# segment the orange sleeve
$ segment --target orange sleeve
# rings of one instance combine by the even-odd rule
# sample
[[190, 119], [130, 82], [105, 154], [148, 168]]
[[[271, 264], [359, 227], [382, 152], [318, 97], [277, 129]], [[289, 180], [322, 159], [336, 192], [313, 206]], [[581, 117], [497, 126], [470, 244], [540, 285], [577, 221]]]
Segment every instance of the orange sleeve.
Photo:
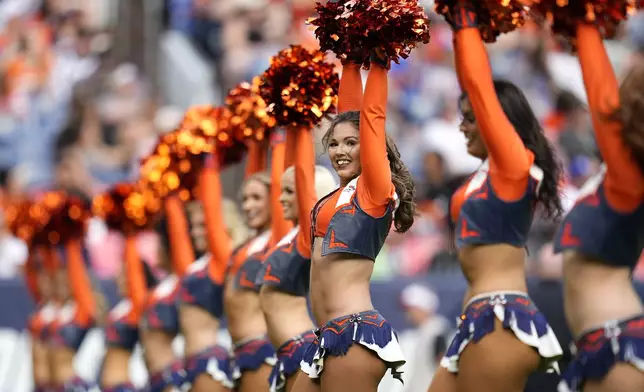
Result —
[[249, 150], [247, 158], [246, 170], [245, 174], [247, 178], [255, 173], [260, 172], [266, 170], [267, 158], [267, 152], [265, 144], [255, 143], [250, 143], [248, 148]]
[[503, 111], [495, 91], [489, 59], [478, 29], [474, 28], [464, 28], [455, 33], [456, 46], [455, 51], [456, 61], [460, 70], [459, 74], [462, 87], [467, 94], [473, 109], [480, 132], [488, 151], [491, 177], [495, 178], [501, 177], [506, 180], [519, 180], [519, 183], [494, 183], [496, 192], [504, 199], [514, 199], [521, 196], [525, 191], [530, 168], [532, 164], [532, 157], [527, 151], [522, 141]]
[[145, 306], [147, 290], [143, 266], [137, 249], [136, 236], [127, 236], [125, 240], [124, 258], [125, 260], [125, 269], [128, 292], [128, 297], [132, 304], [132, 309], [129, 315], [130, 321], [134, 322], [138, 321], [141, 314]]
[[342, 113], [350, 111], [359, 111], [361, 107], [363, 96], [363, 86], [361, 72], [361, 66], [353, 63], [349, 63], [343, 66], [338, 95], [338, 113]]
[[284, 172], [284, 168], [286, 143], [283, 135], [281, 136], [274, 134], [272, 138], [271, 147], [271, 185], [270, 189], [271, 207], [271, 235], [268, 246], [270, 248], [274, 247], [289, 231], [292, 228], [290, 222], [284, 219], [283, 210], [279, 201], [281, 192], [281, 178]]
[[221, 284], [224, 282], [227, 265], [232, 252], [231, 245], [231, 241], [223, 217], [222, 190], [219, 170], [214, 154], [207, 157], [206, 165], [201, 173], [200, 181], [201, 199], [204, 211], [207, 236], [208, 248], [211, 254], [211, 258], [208, 265], [210, 278], [216, 283]]
[[67, 264], [68, 279], [71, 288], [71, 292], [78, 309], [77, 317], [77, 321], [83, 324], [88, 324], [94, 319], [96, 306], [93, 292], [91, 282], [86, 269], [82, 253], [81, 239], [69, 240], [65, 245]]
[[307, 129], [293, 129], [289, 131], [288, 138], [292, 138], [296, 140], [296, 149], [295, 176], [296, 194], [298, 205], [298, 220], [300, 228], [296, 241], [297, 251], [303, 256], [307, 258], [311, 258], [311, 211], [314, 207], [317, 200], [315, 185], [315, 163], [313, 134]]
[[296, 142], [297, 142], [295, 138], [287, 136], [286, 140], [285, 155], [285, 160], [284, 167], [287, 168], [295, 165], [296, 155]]
[[167, 227], [170, 246], [170, 253], [172, 266], [175, 273], [180, 277], [184, 276], [190, 264], [194, 261], [195, 257], [191, 239], [189, 225], [182, 201], [177, 196], [172, 196], [165, 199], [165, 209], [167, 220]]
[[632, 158], [632, 153], [624, 145], [620, 135], [622, 130], [620, 122], [608, 120], [607, 116], [619, 107], [619, 84], [603, 45], [601, 36], [596, 27], [588, 24], [580, 24], [577, 29], [577, 46], [594, 129], [600, 151], [607, 167], [605, 182], [606, 195], [609, 202], [619, 209], [631, 210], [639, 204], [644, 194], [644, 176]]
[[27, 288], [36, 303], [39, 303], [42, 299], [41, 294], [38, 288], [38, 269], [36, 263], [36, 258], [30, 250], [29, 256], [25, 264], [25, 272], [24, 270], [25, 281]]
[[360, 146], [361, 150], [360, 159], [362, 170], [361, 177], [358, 183], [359, 192], [357, 194], [363, 210], [373, 216], [379, 216], [384, 213], [392, 195], [391, 172], [387, 156], [385, 127], [388, 90], [388, 72], [385, 68], [372, 63], [366, 85], [360, 118]]

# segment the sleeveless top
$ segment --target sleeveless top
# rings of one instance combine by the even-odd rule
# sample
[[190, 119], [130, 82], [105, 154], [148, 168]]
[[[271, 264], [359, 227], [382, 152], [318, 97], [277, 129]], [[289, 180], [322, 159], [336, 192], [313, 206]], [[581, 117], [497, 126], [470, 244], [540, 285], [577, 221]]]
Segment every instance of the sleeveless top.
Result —
[[625, 213], [616, 211], [609, 203], [605, 196], [604, 183], [606, 172], [606, 166], [602, 165], [601, 171], [595, 176], [587, 181], [580, 190], [576, 204], [564, 219], [555, 237], [555, 249], [557, 253], [567, 250], [575, 250], [586, 256], [611, 265], [628, 267], [633, 269], [637, 263], [644, 247], [644, 199], [634, 211]]
[[257, 285], [256, 281], [263, 262], [264, 257], [268, 251], [268, 245], [271, 235], [271, 231], [268, 230], [250, 241], [247, 246], [246, 251], [247, 256], [234, 277], [234, 287], [237, 289], [244, 289], [259, 292], [261, 287]]
[[109, 313], [107, 319], [107, 324], [105, 328], [106, 342], [108, 346], [121, 348], [132, 351], [139, 339], [139, 333], [137, 324], [132, 325], [128, 319], [133, 307], [132, 302], [128, 299], [122, 299]]
[[[344, 187], [336, 190], [319, 200], [313, 208], [311, 220], [311, 238], [323, 237], [321, 253], [324, 256], [336, 253], [347, 253], [357, 255], [374, 261], [382, 248], [390, 230], [395, 212], [399, 203], [397, 194], [392, 190], [390, 201], [384, 214], [380, 217], [373, 217], [363, 211], [359, 204], [356, 194], [359, 176]], [[323, 227], [324, 223], [320, 223], [319, 216], [320, 212], [330, 207], [325, 204], [339, 192], [340, 192], [327, 228]]]
[[46, 303], [37, 310], [30, 319], [28, 327], [31, 334], [35, 339], [43, 340], [43, 341], [47, 339], [51, 331], [51, 327], [56, 317], [57, 312], [56, 307], [53, 303]]
[[296, 239], [301, 229], [299, 225], [289, 231], [286, 236], [279, 241], [272, 252], [268, 256], [264, 262], [263, 267], [257, 278], [258, 285], [268, 285], [276, 288], [285, 293], [297, 296], [304, 297], [308, 295], [310, 283], [310, 258], [303, 257], [297, 249], [296, 243]]
[[56, 344], [69, 348], [75, 351], [79, 349], [87, 333], [94, 324], [90, 324], [86, 326], [82, 325], [76, 320], [76, 316], [78, 309], [76, 304], [72, 300], [58, 309], [52, 328], [52, 341]]
[[456, 229], [456, 245], [458, 250], [468, 245], [493, 244], [508, 244], [519, 247], [525, 246], [530, 228], [532, 223], [534, 208], [540, 186], [543, 179], [543, 171], [534, 164], [530, 169], [528, 182], [525, 192], [520, 199], [512, 201], [506, 201], [497, 196], [491, 184], [489, 176], [489, 162], [485, 161], [481, 166], [460, 189], [452, 196], [451, 217]]

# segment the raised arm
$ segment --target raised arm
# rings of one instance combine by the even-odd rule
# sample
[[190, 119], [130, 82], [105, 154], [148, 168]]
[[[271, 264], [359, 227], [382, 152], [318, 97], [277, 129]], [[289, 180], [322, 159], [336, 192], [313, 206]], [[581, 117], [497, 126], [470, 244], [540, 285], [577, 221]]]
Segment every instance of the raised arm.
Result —
[[219, 284], [223, 284], [228, 262], [232, 251], [230, 238], [223, 217], [222, 190], [219, 169], [214, 155], [209, 155], [206, 159], [206, 165], [202, 171], [200, 180], [201, 198], [204, 210], [208, 247], [211, 257], [208, 265], [210, 278], [215, 282]]
[[391, 172], [387, 156], [385, 127], [388, 90], [388, 72], [386, 68], [374, 63], [371, 67], [366, 85], [360, 118], [360, 160], [362, 169], [361, 180], [357, 182], [360, 189], [358, 194], [359, 200], [364, 211], [374, 216], [381, 215], [388, 204], [392, 194]]
[[245, 174], [247, 178], [255, 173], [260, 172], [266, 170], [267, 160], [267, 148], [265, 144], [255, 143], [250, 143], [248, 149], [248, 153], [246, 166], [246, 170]]
[[65, 251], [67, 262], [67, 268], [69, 284], [71, 288], [71, 292], [78, 310], [76, 317], [77, 321], [87, 326], [94, 319], [96, 311], [96, 304], [90, 278], [87, 272], [82, 252], [82, 244], [80, 239], [69, 240], [65, 245]]
[[145, 306], [147, 294], [147, 289], [143, 265], [138, 252], [136, 243], [137, 239], [136, 235], [128, 235], [125, 239], [124, 255], [125, 263], [125, 270], [127, 285], [127, 295], [133, 305], [129, 315], [131, 322], [137, 322], [141, 315]]
[[350, 111], [359, 111], [361, 107], [363, 96], [363, 86], [361, 72], [361, 66], [354, 63], [346, 63], [343, 66], [338, 95], [338, 113], [342, 113]]
[[296, 194], [298, 205], [298, 220], [300, 228], [296, 241], [296, 247], [301, 256], [311, 258], [311, 212], [317, 200], [315, 185], [315, 164], [314, 141], [312, 132], [307, 129], [291, 129], [288, 134], [288, 138], [296, 139], [295, 183], [296, 187]]
[[37, 304], [42, 301], [42, 297], [40, 292], [38, 288], [38, 268], [36, 258], [32, 251], [30, 250], [28, 258], [25, 264], [24, 274], [26, 286], [29, 292], [32, 296], [34, 300]]
[[275, 131], [271, 137], [271, 189], [270, 193], [271, 203], [271, 235], [268, 247], [273, 248], [288, 232], [291, 228], [290, 222], [284, 219], [283, 210], [280, 203], [281, 183], [281, 178], [284, 172], [284, 166], [286, 151], [285, 133], [281, 132]]
[[189, 266], [195, 259], [194, 251], [192, 245], [190, 234], [189, 224], [182, 201], [177, 196], [170, 196], [164, 200], [167, 222], [167, 226], [169, 242], [172, 268], [176, 274], [180, 277], [184, 276]]
[[631, 152], [625, 147], [621, 138], [622, 125], [616, 121], [612, 121], [607, 117], [618, 108], [620, 103], [619, 92], [619, 85], [603, 44], [602, 39], [597, 27], [589, 24], [579, 24], [577, 31], [577, 46], [594, 129], [599, 148], [607, 167], [605, 183], [608, 192], [607, 196], [610, 202], [616, 204], [615, 207], [630, 209], [639, 204], [644, 193], [644, 177], [633, 160]]
[[470, 101], [478, 124], [480, 133], [488, 151], [490, 166], [495, 175], [514, 180], [527, 179], [532, 160], [519, 136], [503, 111], [495, 91], [489, 59], [478, 28], [474, 27], [465, 27], [455, 32], [455, 53], [460, 82]]
[[296, 158], [296, 142], [295, 138], [289, 137], [287, 134], [286, 141], [285, 150], [285, 154], [284, 167], [285, 169], [289, 167], [294, 166]]

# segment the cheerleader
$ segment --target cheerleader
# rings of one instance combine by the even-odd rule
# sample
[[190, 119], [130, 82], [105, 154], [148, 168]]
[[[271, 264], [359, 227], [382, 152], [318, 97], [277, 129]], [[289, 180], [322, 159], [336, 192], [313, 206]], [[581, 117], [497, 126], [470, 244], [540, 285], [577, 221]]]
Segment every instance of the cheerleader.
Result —
[[557, 188], [560, 177], [560, 170], [553, 153], [525, 97], [519, 89], [509, 82], [493, 81], [486, 50], [477, 27], [476, 15], [466, 2], [459, 2], [449, 20], [455, 30], [455, 52], [458, 77], [464, 92], [459, 102], [463, 117], [460, 129], [467, 139], [468, 152], [485, 162], [452, 197], [450, 212], [455, 228], [455, 240], [460, 264], [469, 286], [457, 333], [447, 351], [429, 389], [430, 392], [485, 392], [522, 391], [529, 374], [538, 369], [553, 369], [562, 350], [551, 328], [527, 295], [525, 271], [525, 244], [537, 204], [552, 218], [561, 215], [561, 204]]
[[[275, 361], [275, 352], [271, 342], [266, 338], [267, 329], [259, 298], [259, 287], [256, 283], [257, 275], [262, 263], [262, 257], [276, 240], [284, 236], [290, 228], [284, 218], [271, 219], [272, 214], [283, 215], [279, 207], [280, 179], [284, 170], [285, 150], [285, 143], [279, 132], [275, 131], [271, 137], [271, 156], [272, 168], [270, 176], [260, 171], [252, 172], [261, 168], [265, 161], [265, 157], [252, 150], [247, 169], [247, 178], [242, 187], [242, 206], [249, 228], [258, 232], [255, 237], [233, 253], [231, 266], [227, 276], [224, 294], [224, 307], [228, 322], [228, 329], [234, 345], [234, 377], [238, 392], [255, 392], [268, 390], [268, 378]], [[253, 145], [252, 149], [258, 149], [262, 153], [261, 146]]]
[[566, 217], [556, 236], [555, 250], [564, 254], [564, 279], [565, 307], [568, 324], [576, 339], [576, 358], [564, 374], [559, 388], [561, 392], [579, 391], [590, 392], [644, 391], [644, 310], [641, 300], [633, 287], [631, 274], [642, 252], [644, 227], [644, 141], [641, 114], [644, 109], [644, 67], [640, 64], [628, 74], [620, 89], [597, 27], [589, 24], [580, 24], [576, 31], [576, 42], [597, 142], [604, 162], [601, 172], [582, 187], [576, 204]]
[[[317, 338], [304, 355], [300, 368], [309, 376], [298, 376], [293, 391], [317, 390], [315, 380], [319, 379], [322, 391], [375, 391], [388, 368], [394, 377], [401, 379], [401, 366], [406, 363], [392, 327], [373, 307], [370, 294], [370, 280], [374, 267], [373, 263], [382, 247], [392, 225], [400, 234], [405, 232], [413, 225], [415, 205], [413, 201], [415, 190], [412, 179], [393, 142], [385, 133], [389, 59], [374, 54], [360, 110], [340, 113], [333, 121], [323, 140], [333, 166], [341, 181], [341, 187], [318, 202], [312, 212], [312, 229], [311, 299], [314, 317], [322, 325], [316, 332]], [[362, 91], [360, 69], [358, 65], [346, 64], [343, 70], [344, 85], [339, 92], [343, 101], [349, 93], [356, 108], [359, 104]]]
[[130, 361], [139, 338], [138, 323], [146, 301], [148, 291], [156, 285], [156, 280], [149, 266], [140, 259], [136, 246], [136, 236], [126, 236], [124, 249], [125, 268], [117, 278], [117, 284], [120, 294], [123, 298], [108, 314], [105, 331], [107, 351], [104, 360], [101, 378], [101, 387], [103, 392], [136, 392], [136, 388], [130, 381], [129, 373]]
[[[53, 373], [53, 383], [55, 387], [65, 391], [70, 390], [87, 392], [98, 390], [94, 382], [89, 382], [78, 377], [74, 370], [74, 358], [89, 330], [94, 327], [100, 314], [96, 297], [83, 258], [81, 239], [72, 239], [64, 244], [65, 267], [58, 261], [54, 262], [57, 267], [54, 277], [54, 285], [57, 299], [61, 305], [52, 326], [52, 335], [50, 341], [50, 357]], [[49, 248], [49, 257], [55, 260], [59, 258], [56, 248]]]
[[284, 219], [291, 221], [295, 226], [269, 253], [258, 276], [258, 282], [261, 286], [260, 298], [268, 328], [268, 335], [273, 345], [277, 350], [277, 362], [273, 368], [269, 381], [271, 391], [290, 391], [305, 350], [314, 339], [314, 324], [309, 315], [307, 300], [309, 288], [310, 262], [310, 231], [302, 228], [310, 227], [310, 213], [319, 195], [323, 196], [334, 190], [336, 186], [334, 178], [325, 167], [315, 166], [314, 143], [312, 132], [306, 129], [300, 130], [288, 130], [287, 141], [296, 141], [292, 147], [295, 153], [295, 166], [289, 166], [282, 175], [280, 202], [282, 206]]
[[169, 252], [172, 272], [156, 286], [148, 298], [140, 323], [140, 338], [144, 353], [144, 358], [149, 375], [149, 392], [171, 392], [185, 384], [186, 378], [183, 362], [176, 357], [172, 345], [174, 339], [179, 331], [178, 308], [180, 278], [184, 276], [188, 268], [194, 259], [194, 251], [191, 243], [189, 226], [182, 201], [177, 196], [170, 196], [163, 201], [166, 215], [167, 243], [160, 247], [160, 255], [163, 260]]
[[54, 296], [50, 272], [43, 264], [36, 261], [35, 255], [31, 253], [26, 263], [25, 270], [26, 285], [36, 304], [36, 310], [30, 319], [28, 325], [31, 339], [32, 357], [32, 367], [35, 392], [43, 392], [47, 391], [52, 382], [51, 370], [49, 360], [49, 353], [47, 344], [48, 340], [49, 330], [56, 314], [56, 306], [54, 302]]
[[223, 284], [228, 261], [231, 253], [231, 246], [236, 246], [245, 240], [246, 231], [234, 203], [228, 200], [222, 200], [222, 195], [220, 175], [214, 156], [209, 156], [200, 177], [207, 243], [210, 253], [191, 265], [186, 276], [181, 281], [179, 314], [181, 330], [185, 340], [185, 367], [187, 380], [193, 392], [210, 391], [228, 391], [233, 387], [232, 368], [229, 350], [217, 344], [220, 320], [223, 316]]

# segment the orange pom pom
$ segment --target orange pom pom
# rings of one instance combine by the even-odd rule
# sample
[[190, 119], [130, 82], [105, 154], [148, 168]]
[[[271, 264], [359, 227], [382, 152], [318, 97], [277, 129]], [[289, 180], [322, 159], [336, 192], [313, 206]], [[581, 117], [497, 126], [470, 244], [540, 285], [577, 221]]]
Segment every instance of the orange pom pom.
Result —
[[407, 58], [412, 50], [420, 43], [428, 43], [430, 39], [429, 26], [430, 22], [423, 8], [417, 0], [341, 0], [337, 1], [329, 1], [324, 4], [317, 3], [316, 8], [319, 17], [310, 19], [308, 23], [316, 27], [315, 32], [322, 50], [334, 52], [341, 60], [351, 61], [369, 68], [371, 54], [377, 49], [385, 52], [392, 61], [399, 63], [399, 58]]
[[614, 37], [617, 33], [619, 24], [627, 18], [634, 5], [631, 0], [533, 0], [530, 10], [537, 20], [546, 21], [551, 24], [553, 33], [558, 34], [568, 39], [574, 48], [577, 24], [581, 22], [595, 24], [604, 38], [609, 39]]
[[339, 76], [335, 73], [333, 64], [325, 62], [325, 55], [319, 51], [309, 51], [301, 46], [293, 45], [289, 48], [283, 50], [271, 59], [271, 64], [258, 81], [259, 92], [264, 101], [269, 104], [269, 111], [275, 118], [278, 125], [313, 128], [328, 114], [335, 112], [339, 85]]
[[63, 191], [51, 191], [44, 194], [39, 202], [43, 208], [44, 212], [42, 221], [46, 221], [42, 231], [42, 241], [46, 235], [46, 243], [54, 245], [64, 243], [73, 239], [80, 239], [84, 236], [88, 221], [91, 217], [91, 211], [89, 203], [79, 197], [74, 195], [70, 195]]
[[106, 192], [93, 198], [92, 210], [95, 215], [101, 217], [109, 228], [119, 231], [127, 235], [134, 234], [151, 228], [156, 221], [156, 217], [161, 209], [161, 203], [158, 197], [150, 190], [141, 190], [136, 184], [126, 183], [122, 183], [114, 186]]
[[259, 94], [259, 86], [261, 82], [260, 78], [256, 77], [253, 81], [252, 85], [247, 82], [243, 82], [231, 90], [225, 100], [232, 115], [231, 121], [234, 137], [238, 140], [244, 141], [248, 139], [259, 142], [266, 140], [267, 135], [277, 124], [275, 117], [270, 113], [270, 109], [266, 102]]

